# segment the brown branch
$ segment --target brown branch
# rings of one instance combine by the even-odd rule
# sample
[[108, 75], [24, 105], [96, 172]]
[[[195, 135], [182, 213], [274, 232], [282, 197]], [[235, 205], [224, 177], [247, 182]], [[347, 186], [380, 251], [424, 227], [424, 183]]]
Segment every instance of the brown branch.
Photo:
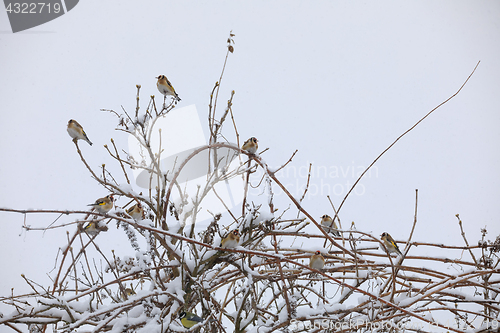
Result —
[[116, 155], [117, 158], [116, 158], [119, 162], [122, 169], [124, 175], [128, 184], [130, 184], [130, 180], [129, 179], [126, 171], [125, 170], [122, 159], [120, 157], [117, 149], [113, 139], [111, 139], [111, 141], [113, 145]]
[[463, 229], [462, 222], [459, 216], [459, 214], [456, 214], [457, 219], [458, 219], [461, 232], [461, 236], [462, 236], [466, 245], [469, 249], [469, 252], [471, 256], [477, 267], [478, 268], [480, 268], [479, 264], [476, 259], [474, 255], [469, 247], [469, 245]]
[[418, 125], [432, 113], [446, 103], [459, 94], [462, 89], [473, 75], [479, 65], [480, 61], [479, 60], [473, 70], [461, 86], [454, 94], [434, 108], [418, 121], [415, 124], [402, 134], [381, 153], [375, 159], [365, 170], [358, 178], [347, 193], [343, 199], [338, 209], [339, 213], [349, 195], [361, 179], [372, 166], [393, 146], [404, 136], [412, 130]]
[[[285, 163], [280, 167], [273, 172], [275, 174], [281, 170], [281, 169], [285, 168], [288, 164], [292, 162], [293, 157], [295, 156], [298, 151], [297, 148], [293, 153], [292, 155], [286, 163]], [[311, 163], [310, 166], [309, 171], [310, 173], [311, 167]]]
[[[304, 192], [299, 201], [300, 204], [303, 200], [308, 190], [309, 186], [311, 173], [312, 163], [310, 163], [309, 167], [307, 180], [305, 190], [304, 188]], [[293, 154], [292, 156], [289, 161], [291, 161], [291, 158], [293, 158]], [[294, 151], [297, 152], [297, 151], [298, 150]]]

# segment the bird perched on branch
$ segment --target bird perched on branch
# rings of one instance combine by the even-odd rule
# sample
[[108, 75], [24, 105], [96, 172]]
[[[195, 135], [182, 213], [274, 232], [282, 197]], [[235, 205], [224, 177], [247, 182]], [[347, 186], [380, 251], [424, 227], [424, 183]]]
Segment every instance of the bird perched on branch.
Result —
[[177, 101], [181, 101], [181, 100], [170, 82], [165, 75], [158, 75], [160, 76], [156, 77], [158, 79], [157, 83], [157, 87], [160, 92], [161, 93], [165, 96], [170, 95], [170, 96], [174, 96], [177, 100]]
[[104, 232], [108, 230], [108, 227], [106, 226], [102, 226], [104, 227], [99, 226], [98, 222], [94, 221], [90, 222], [83, 228], [83, 231], [92, 236], [93, 236], [97, 235], [100, 231], [104, 231]]
[[97, 199], [94, 204], [90, 204], [87, 206], [91, 206], [101, 214], [106, 214], [113, 208], [114, 196], [111, 194], [105, 197]]
[[340, 232], [337, 230], [338, 228], [335, 222], [330, 216], [325, 214], [321, 218], [321, 224], [325, 230], [326, 231], [331, 233], [336, 237], [340, 237]]
[[323, 269], [325, 264], [325, 260], [320, 251], [316, 251], [315, 254], [310, 257], [310, 261], [309, 266], [310, 268], [319, 270]]
[[222, 248], [234, 248], [238, 246], [239, 244], [240, 238], [240, 234], [238, 230], [236, 229], [232, 230], [227, 236], [222, 239], [220, 246]]
[[386, 232], [384, 232], [381, 236], [381, 238], [385, 246], [389, 253], [396, 253], [400, 255], [402, 255], [401, 251], [400, 251], [398, 246], [392, 237]]
[[92, 145], [92, 143], [87, 136], [83, 128], [76, 120], [70, 119], [68, 123], [67, 128], [68, 134], [72, 137], [75, 144], [77, 140], [83, 140]]
[[135, 295], [136, 295], [136, 293], [133, 288], [131, 283], [131, 287], [129, 288], [125, 288], [121, 293], [121, 297], [124, 301], [128, 300], [128, 297]]
[[258, 141], [255, 137], [251, 137], [251, 138], [245, 141], [241, 148], [241, 149], [246, 151], [251, 154], [255, 154], [257, 152], [258, 146]]
[[136, 204], [128, 209], [126, 210], [127, 214], [131, 216], [136, 221], [144, 219], [144, 211], [141, 204], [139, 203]]
[[84, 227], [84, 231], [90, 235], [96, 235], [100, 232], [99, 231], [96, 226], [96, 222], [90, 222]]
[[190, 328], [199, 323], [204, 321], [203, 319], [193, 313], [181, 311], [179, 315], [179, 319], [181, 320], [182, 325], [186, 328]]

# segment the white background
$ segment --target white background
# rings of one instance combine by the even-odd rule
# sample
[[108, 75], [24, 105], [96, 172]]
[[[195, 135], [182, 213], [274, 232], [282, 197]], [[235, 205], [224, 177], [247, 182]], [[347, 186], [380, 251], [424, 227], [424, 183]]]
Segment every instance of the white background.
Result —
[[[343, 169], [347, 176], [312, 178], [311, 195], [303, 206], [316, 217], [332, 212], [325, 195], [330, 194], [337, 207], [354, 178], [352, 168], [359, 172], [402, 133], [425, 114], [457, 91], [480, 59], [480, 66], [463, 91], [396, 144], [376, 165], [376, 171], [362, 181], [357, 194], [352, 194], [339, 214], [345, 226], [354, 220], [358, 229], [378, 235], [387, 230], [399, 241], [407, 238], [413, 222], [415, 189], [419, 189], [419, 215], [414, 240], [463, 245], [455, 214], [460, 213], [469, 242], [476, 244], [482, 227], [487, 226], [490, 240], [499, 235], [499, 163], [500, 3], [495, 1], [380, 1], [374, 2], [346, 1], [210, 1], [84, 1], [58, 19], [21, 33], [12, 34], [6, 12], [0, 8], [0, 121], [0, 207], [17, 208], [87, 209], [87, 204], [108, 193], [93, 180], [83, 166], [66, 131], [67, 120], [74, 118], [82, 124], [94, 145], [80, 144], [83, 154], [96, 170], [102, 163], [119, 172], [103, 147], [111, 137], [126, 149], [126, 136], [115, 131], [116, 119], [101, 108], [134, 110], [136, 85], [140, 83], [143, 109], [150, 95], [157, 95], [155, 75], [166, 74], [183, 100], [179, 106], [195, 104], [205, 127], [210, 92], [219, 78], [226, 51], [226, 39], [231, 29], [235, 35], [235, 52], [229, 58], [220, 94], [219, 113], [233, 88], [235, 92], [233, 109], [241, 138], [258, 137], [261, 149], [270, 148], [262, 157], [273, 167], [286, 162], [295, 149], [299, 150], [291, 166], [298, 172], [280, 175], [295, 196], [301, 196], [295, 184], [304, 185], [309, 161], [316, 167]], [[1, 279], [0, 295], [29, 290], [20, 278], [20, 273], [48, 285], [46, 273], [52, 269], [58, 248], [66, 243], [65, 230], [23, 233], [23, 215], [0, 212]], [[26, 222], [33, 227], [46, 227], [58, 216], [30, 215]], [[126, 240], [103, 235], [111, 248]], [[337, 195], [327, 192], [324, 184], [336, 186]], [[232, 133], [228, 124], [224, 133]]]

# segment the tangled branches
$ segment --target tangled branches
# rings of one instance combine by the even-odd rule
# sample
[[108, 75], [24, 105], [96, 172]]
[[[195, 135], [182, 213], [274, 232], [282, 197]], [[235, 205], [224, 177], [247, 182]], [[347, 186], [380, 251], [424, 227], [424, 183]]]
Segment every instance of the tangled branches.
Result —
[[[176, 100], [157, 109], [154, 95], [143, 112], [140, 106], [140, 86], [137, 86], [137, 104], [134, 115], [107, 110], [117, 117], [117, 129], [132, 136], [140, 147], [137, 154], [120, 151], [114, 140], [106, 148], [111, 159], [118, 163], [121, 175], [111, 173], [103, 163], [99, 173], [88, 164], [76, 141], [76, 151], [92, 178], [117, 197], [114, 209], [105, 215], [96, 211], [32, 210], [0, 209], [7, 212], [61, 214], [72, 221], [47, 228], [68, 227], [68, 238], [58, 262], [52, 286], [46, 288], [23, 276], [32, 290], [30, 294], [4, 296], [0, 300], [12, 308], [12, 313], [1, 315], [0, 324], [19, 332], [19, 325], [28, 325], [31, 332], [44, 331], [50, 326], [57, 332], [172, 332], [185, 331], [178, 316], [183, 312], [197, 313], [203, 322], [193, 322], [191, 329], [212, 332], [332, 331], [345, 332], [417, 330], [430, 333], [438, 326], [458, 333], [470, 329], [491, 331], [497, 323], [499, 311], [498, 238], [491, 242], [486, 239], [486, 229], [477, 245], [469, 244], [463, 231], [464, 247], [412, 241], [413, 231], [405, 241], [397, 240], [403, 254], [395, 258], [389, 255], [379, 237], [352, 227], [338, 230], [340, 236], [333, 235], [315, 219], [325, 212], [310, 213], [294, 198], [276, 176], [276, 172], [291, 163], [295, 154], [280, 168], [272, 170], [261, 156], [241, 149], [232, 109], [233, 91], [221, 116], [216, 118], [216, 107], [220, 84], [220, 79], [212, 91], [209, 108], [209, 143], [191, 149], [169, 169], [165, 169], [165, 147], [177, 142], [161, 142], [161, 130], [155, 125], [175, 110]], [[113, 225], [130, 240], [126, 250], [108, 253], [100, 249]], [[203, 164], [203, 181], [190, 188], [182, 175], [191, 164]], [[239, 183], [242, 204], [229, 202], [219, 187], [233, 181]], [[138, 192], [131, 182], [130, 170], [146, 174], [147, 193]], [[276, 191], [284, 192], [293, 209], [279, 210], [273, 198]], [[317, 249], [326, 260], [322, 270], [309, 267], [309, 258]], [[221, 131], [230, 115], [237, 144], [230, 143]], [[220, 241], [236, 229], [240, 238], [237, 246], [222, 246]], [[144, 209], [144, 215], [132, 216], [128, 208], [138, 204]], [[197, 218], [203, 210], [213, 214], [210, 222]], [[216, 200], [225, 210], [211, 212], [210, 208]], [[226, 57], [235, 50], [231, 33]], [[92, 222], [100, 227], [91, 233], [85, 226]], [[334, 220], [340, 221], [339, 212], [332, 205]], [[259, 189], [258, 195], [249, 194], [248, 187]], [[413, 229], [417, 224], [417, 195]], [[431, 248], [434, 256], [421, 255]]]

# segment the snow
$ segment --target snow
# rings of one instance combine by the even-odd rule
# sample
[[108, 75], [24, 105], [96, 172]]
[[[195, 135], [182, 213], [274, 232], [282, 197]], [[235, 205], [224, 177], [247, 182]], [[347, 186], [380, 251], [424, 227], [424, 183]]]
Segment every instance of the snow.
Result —
[[[497, 87], [499, 72], [496, 20], [499, 9], [491, 5], [459, 4], [451, 15], [446, 4], [392, 6], [391, 10], [368, 3], [340, 5], [336, 1], [307, 6], [295, 1], [285, 10], [281, 4], [260, 4], [264, 17], [243, 3], [225, 6], [151, 3], [155, 11], [125, 3], [119, 9], [107, 4], [79, 5], [69, 14], [25, 33], [4, 37], [2, 77], [4, 109], [23, 110], [22, 120], [17, 112], [5, 112], [2, 153], [2, 205], [6, 207], [81, 207], [104, 190], [90, 178], [64, 128], [69, 116], [81, 121], [95, 146], [80, 146], [92, 168], [106, 162], [123, 191], [148, 200], [148, 195], [139, 195], [133, 178], [128, 186], [119, 165], [112, 165], [101, 145], [113, 137], [119, 145], [123, 133], [112, 131], [117, 122], [108, 114], [99, 113], [99, 107], [124, 108], [133, 113], [135, 106], [135, 84], [142, 84], [140, 114], [144, 114], [148, 95], [157, 93], [153, 76], [164, 70], [171, 77], [184, 102], [206, 106], [211, 85], [219, 78], [220, 46], [230, 25], [236, 34], [236, 52], [230, 56], [218, 105], [224, 105], [227, 89], [236, 89], [233, 112], [241, 137], [256, 136], [265, 152], [263, 162], [279, 166], [286, 162], [296, 148], [300, 150], [290, 165], [279, 172], [280, 180], [297, 200], [302, 196], [309, 160], [314, 166], [309, 191], [302, 204], [315, 216], [330, 208], [328, 194], [336, 208], [361, 169], [382, 149], [438, 101], [442, 100], [460, 84], [478, 58], [483, 60], [478, 71], [453, 104], [446, 105], [410, 133], [376, 164], [377, 172], [364, 178], [339, 212], [345, 226], [354, 220], [358, 229], [377, 235], [384, 229], [403, 240], [411, 229], [415, 187], [420, 188], [419, 219], [414, 237], [416, 241], [463, 244], [461, 238], [453, 213], [460, 211], [468, 237], [477, 238], [477, 221], [491, 226], [490, 234], [499, 234], [498, 216], [499, 180], [496, 171], [498, 164], [498, 100], [489, 87]], [[53, 267], [57, 249], [67, 250], [65, 230], [73, 231], [75, 226], [47, 231], [44, 239], [31, 231], [18, 238], [23, 218], [16, 214], [2, 214], [4, 224], [1, 243], [10, 251], [2, 257], [7, 273], [2, 278], [1, 295], [8, 295], [12, 287], [22, 294], [27, 287], [19, 277], [20, 270], [45, 286], [52, 283], [44, 274]], [[138, 259], [132, 273], [151, 269], [148, 253], [134, 251], [120, 230], [98, 235], [95, 241], [101, 248], [113, 247], [122, 258], [124, 253]], [[271, 180], [260, 200], [269, 204], [271, 186], [274, 193], [273, 201], [280, 215], [290, 204]], [[158, 42], [165, 36], [158, 25], [169, 11], [176, 12], [165, 24], [172, 29], [191, 21], [193, 28], [169, 35], [168, 46]], [[276, 217], [264, 206], [254, 224]], [[176, 253], [185, 258], [190, 269], [196, 265], [190, 254], [176, 247]], [[301, 249], [327, 251], [312, 238]], [[49, 225], [39, 217], [27, 217], [27, 225]], [[178, 294], [184, 293], [178, 280], [166, 287]], [[466, 290], [457, 290], [450, 294], [478, 300]], [[421, 246], [424, 258], [435, 255], [437, 249]], [[40, 123], [44, 131], [35, 141], [18, 133], [40, 133]], [[87, 311], [84, 297], [73, 305], [75, 310]], [[169, 230], [176, 230], [181, 225], [168, 215]], [[452, 264], [456, 278], [468, 271]], [[112, 331], [117, 332], [128, 321], [119, 319]], [[129, 55], [119, 64], [112, 55], [118, 53]], [[375, 265], [387, 265], [388, 257], [375, 258]], [[157, 331], [152, 319], [142, 331]], [[142, 52], [156, 42], [159, 52]], [[223, 133], [229, 137], [231, 124], [227, 120]], [[183, 213], [181, 224], [192, 222], [192, 218]], [[263, 256], [252, 256], [252, 263], [264, 262]], [[6, 19], [0, 22], [4, 32], [10, 30]], [[405, 305], [417, 298], [402, 299], [395, 299]], [[37, 78], [25, 89], [27, 76]], [[152, 226], [152, 220], [143, 220], [138, 225]], [[40, 52], [28, 52], [35, 46], [43, 45]], [[67, 217], [62, 223], [74, 222], [74, 215]], [[341, 172], [322, 174], [322, 168]], [[96, 18], [93, 25], [85, 24], [89, 17]], [[199, 117], [206, 122], [205, 106]], [[171, 327], [186, 332], [177, 322]], [[71, 36], [80, 36], [79, 43], [72, 42]], [[240, 226], [249, 225], [248, 214]], [[112, 10], [115, 18], [103, 17]], [[72, 77], [78, 77], [78, 84], [71, 84]], [[169, 58], [170, 66], [165, 64], [165, 51]], [[276, 172], [278, 167], [268, 167], [268, 172]], [[284, 249], [287, 237], [280, 237]], [[250, 329], [262, 333], [268, 328]], [[243, 270], [253, 273], [244, 262]], [[367, 277], [369, 272], [360, 271], [361, 277]], [[47, 29], [55, 34], [39, 34]], [[304, 216], [294, 211], [286, 215]], [[224, 215], [221, 226], [229, 223]], [[131, 40], [122, 44], [123, 35]], [[134, 19], [138, 25], [126, 25]], [[124, 212], [120, 206], [114, 213]], [[185, 212], [195, 205], [189, 203]]]
[[274, 213], [271, 213], [270, 210], [266, 209], [261, 209], [259, 212], [259, 222], [262, 221], [270, 221], [274, 219], [275, 217]]
[[398, 305], [403, 308], [416, 301], [421, 297], [416, 296], [414, 297], [407, 297], [404, 299], [400, 301], [399, 301]]
[[143, 314], [144, 309], [143, 309], [142, 305], [139, 305], [132, 308], [132, 309], [128, 311], [128, 316], [132, 318], [140, 318]]
[[132, 194], [130, 195], [137, 196], [137, 193], [135, 193], [131, 185], [129, 184], [121, 184], [116, 187], [125, 193]]

